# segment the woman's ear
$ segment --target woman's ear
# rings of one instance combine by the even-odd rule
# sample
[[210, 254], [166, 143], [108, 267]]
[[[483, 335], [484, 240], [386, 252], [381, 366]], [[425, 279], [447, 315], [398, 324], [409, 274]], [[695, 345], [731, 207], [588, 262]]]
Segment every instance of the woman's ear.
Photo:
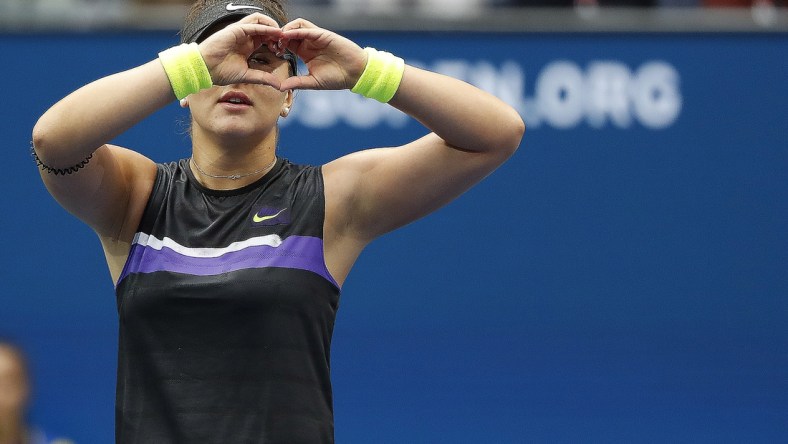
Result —
[[280, 115], [282, 117], [287, 117], [289, 114], [293, 104], [294, 98], [294, 90], [287, 90], [286, 93], [287, 95], [284, 101]]

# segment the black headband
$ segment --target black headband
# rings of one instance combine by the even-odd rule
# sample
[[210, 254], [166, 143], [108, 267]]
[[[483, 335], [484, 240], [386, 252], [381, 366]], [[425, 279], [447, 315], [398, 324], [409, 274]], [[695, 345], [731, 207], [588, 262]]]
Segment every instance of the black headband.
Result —
[[285, 24], [279, 23], [274, 14], [265, 4], [253, 0], [245, 2], [222, 2], [207, 6], [191, 17], [181, 30], [181, 43], [200, 42], [209, 36], [205, 32], [214, 25], [224, 21], [229, 22], [234, 22], [244, 17], [252, 14], [258, 12], [272, 18], [280, 27]]

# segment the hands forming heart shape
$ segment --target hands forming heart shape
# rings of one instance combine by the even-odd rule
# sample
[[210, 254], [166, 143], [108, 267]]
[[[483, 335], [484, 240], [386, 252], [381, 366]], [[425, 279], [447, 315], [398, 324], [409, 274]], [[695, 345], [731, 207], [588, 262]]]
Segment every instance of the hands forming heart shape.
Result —
[[[335, 90], [352, 88], [365, 68], [367, 57], [362, 48], [350, 40], [331, 31], [319, 27], [304, 19], [298, 18], [281, 27], [271, 18], [258, 12], [247, 16], [215, 33], [200, 44], [200, 49], [215, 85], [226, 85], [240, 83], [251, 83], [268, 85], [280, 90], [305, 89]], [[305, 64], [308, 69], [307, 75], [286, 77], [277, 72], [250, 68], [248, 61], [251, 55], [262, 46], [266, 46], [274, 55], [281, 57], [288, 51], [298, 56]]]

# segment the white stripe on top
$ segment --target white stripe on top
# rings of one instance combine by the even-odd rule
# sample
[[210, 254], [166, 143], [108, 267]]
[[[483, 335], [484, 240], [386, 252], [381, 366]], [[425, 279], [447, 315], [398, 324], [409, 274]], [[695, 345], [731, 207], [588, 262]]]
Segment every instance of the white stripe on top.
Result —
[[274, 234], [251, 238], [243, 241], [235, 242], [223, 248], [195, 248], [183, 246], [170, 238], [166, 237], [160, 240], [154, 236], [139, 232], [134, 237], [133, 244], [160, 250], [165, 247], [185, 256], [199, 258], [214, 258], [219, 257], [227, 253], [239, 251], [249, 247], [260, 246], [266, 246], [277, 247], [282, 244], [282, 240], [279, 236]]

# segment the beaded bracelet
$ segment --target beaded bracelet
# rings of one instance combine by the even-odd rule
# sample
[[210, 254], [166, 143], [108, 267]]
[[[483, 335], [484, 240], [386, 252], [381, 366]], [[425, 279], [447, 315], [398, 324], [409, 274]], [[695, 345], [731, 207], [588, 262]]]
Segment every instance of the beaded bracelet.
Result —
[[92, 153], [79, 163], [73, 166], [65, 168], [57, 168], [51, 167], [43, 163], [38, 156], [31, 141], [31, 154], [35, 161], [37, 166], [43, 171], [47, 172], [48, 174], [63, 175], [69, 175], [77, 172], [81, 169], [85, 167], [89, 162], [93, 156], [93, 153]]

